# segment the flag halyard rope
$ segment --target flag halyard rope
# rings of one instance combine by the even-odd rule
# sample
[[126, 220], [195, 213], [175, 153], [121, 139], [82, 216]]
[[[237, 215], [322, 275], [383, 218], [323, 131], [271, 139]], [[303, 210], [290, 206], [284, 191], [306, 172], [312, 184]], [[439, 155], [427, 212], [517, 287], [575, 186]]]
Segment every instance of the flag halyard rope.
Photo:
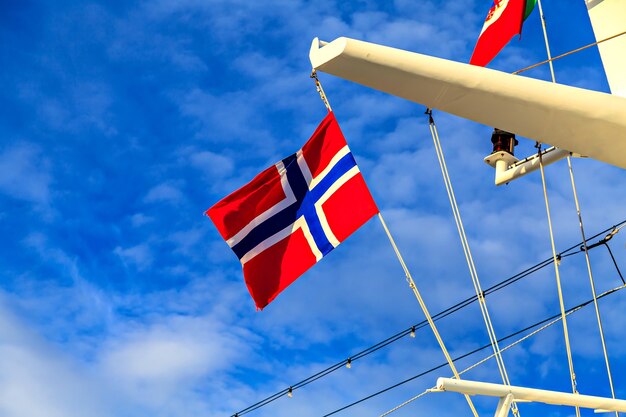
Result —
[[[387, 226], [381, 213], [379, 211], [378, 217], [405, 274], [406, 279], [415, 296], [442, 351], [454, 375], [460, 379], [455, 365], [444, 343], [420, 293], [400, 252]], [[319, 80], [315, 69], [313, 69], [310, 77], [314, 79], [317, 90], [328, 111], [332, 112], [331, 107]], [[476, 409], [469, 395], [465, 395], [466, 400], [471, 410], [474, 417], [479, 417]]]
[[[454, 363], [444, 343], [432, 318], [421, 295], [399, 250], [392, 235], [391, 234], [381, 213], [379, 213], [378, 217], [397, 257], [404, 271], [406, 279], [416, 298], [440, 347], [445, 357], [447, 362], [456, 378], [460, 380], [460, 376]], [[465, 394], [466, 400], [474, 416], [478, 417], [477, 411], [469, 395]]]
[[[429, 118], [429, 126], [447, 193], [453, 214], [472, 281], [480, 307], [481, 312], [495, 357], [499, 372], [504, 385], [510, 385], [510, 380], [501, 353], [491, 318], [488, 310], [484, 292], [482, 289], [476, 268], [465, 231], [447, 167], [436, 125], [430, 108], [426, 112]], [[519, 416], [519, 411], [517, 405], [513, 404], [511, 408], [515, 416]]]
[[313, 69], [310, 76], [314, 81], [316, 86], [316, 89], [325, 106], [329, 112], [332, 112], [332, 109], [327, 98], [322, 86], [318, 78], [317, 73], [315, 69]]
[[[287, 391], [291, 392], [291, 386], [289, 390], [285, 389], [269, 397], [264, 400], [249, 407], [232, 415], [235, 417], [247, 413], [261, 407], [274, 400], [284, 395]], [[314, 70], [311, 75], [311, 78], [315, 79], [317, 90], [326, 107], [328, 111], [332, 111], [329, 104], [321, 85]], [[500, 350], [501, 353], [505, 351], [542, 330], [559, 321], [562, 318], [559, 318], [537, 330]], [[494, 353], [475, 364], [465, 369], [460, 372], [457, 372], [455, 367], [453, 361], [448, 361], [456, 374], [461, 375], [478, 366], [488, 360], [496, 356], [495, 351]], [[610, 252], [610, 248], [608, 246], [606, 242], [615, 234], [624, 227], [626, 226], [626, 225], [623, 221], [619, 227], [615, 226], [613, 227], [613, 231], [607, 235], [604, 240], [596, 244], [588, 246], [588, 250], [589, 249], [600, 244], [604, 244]], [[399, 258], [400, 262], [403, 266], [403, 268], [406, 268], [406, 265], [403, 260], [387, 228], [381, 215], [379, 214], [380, 219], [382, 224], [386, 231], [394, 249]], [[431, 391], [426, 389], [426, 391], [398, 406], [383, 415], [383, 417], [398, 409], [421, 397]], [[407, 280], [418, 297], [418, 301], [422, 300], [417, 289], [414, 283], [411, 285], [413, 281], [407, 268], [404, 273], [407, 274]], [[596, 297], [594, 296], [594, 302], [597, 302], [597, 299], [602, 298], [602, 297], [618, 290], [626, 287], [626, 283], [624, 286], [608, 291]], [[566, 315], [568, 315], [579, 309], [590, 302], [588, 302], [583, 305], [581, 305], [567, 312]], [[470, 399], [466, 396], [476, 417], [477, 414], [472, 404]], [[427, 316], [427, 321], [431, 322], [432, 319], [428, 313]], [[615, 266], [619, 273], [621, 277], [617, 264], [614, 259]], [[586, 242], [583, 235], [583, 242], [586, 247]], [[338, 367], [343, 367], [344, 363], [340, 363]], [[489, 345], [488, 345], [480, 349], [486, 349]], [[504, 337], [502, 340], [506, 339], [511, 336]], [[434, 329], [437, 335], [438, 337], [438, 332]], [[448, 359], [449, 355], [445, 358]], [[454, 360], [460, 359], [459, 357]], [[325, 376], [325, 374], [320, 376]], [[333, 370], [335, 367], [332, 367]], [[593, 236], [595, 237], [599, 235]], [[573, 254], [567, 255], [569, 256]], [[314, 380], [319, 378], [315, 378]]]

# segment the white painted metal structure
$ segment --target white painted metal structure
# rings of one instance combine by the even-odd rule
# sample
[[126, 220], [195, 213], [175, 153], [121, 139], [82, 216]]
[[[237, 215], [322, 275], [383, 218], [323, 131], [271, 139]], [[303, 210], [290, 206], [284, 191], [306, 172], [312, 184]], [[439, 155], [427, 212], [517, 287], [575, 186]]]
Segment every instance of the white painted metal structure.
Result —
[[446, 112], [493, 127], [504, 130], [583, 155], [626, 169], [626, 98], [603, 93], [528, 78], [479, 67], [342, 37], [326, 44], [314, 38], [310, 51], [310, 59], [314, 69], [324, 72]]
[[540, 160], [545, 166], [567, 157], [571, 152], [553, 147], [542, 151], [541, 161], [537, 153], [520, 161], [514, 156], [504, 151], [495, 152], [484, 158], [485, 162], [495, 168], [495, 185], [499, 185], [506, 184], [515, 179], [537, 170], [540, 168]]
[[[626, 2], [623, 0], [586, 0], [587, 7], [595, 36], [597, 41], [601, 41], [626, 31]], [[626, 98], [626, 36], [620, 36], [598, 45], [603, 64], [612, 93]]]
[[508, 413], [509, 407], [513, 401], [534, 402], [564, 406], [569, 406], [594, 409], [599, 412], [615, 411], [620, 412], [626, 412], [626, 401], [624, 400], [544, 390], [513, 386], [447, 378], [438, 378], [435, 391], [455, 392], [470, 395], [482, 395], [499, 397], [500, 401], [495, 414], [496, 417], [505, 417]]
[[[484, 160], [496, 169], [496, 185], [507, 183], [540, 167], [571, 155], [584, 155], [626, 169], [626, 98], [608, 94], [528, 78], [342, 37], [328, 43], [314, 39], [310, 51], [310, 60], [314, 70], [321, 71], [458, 116], [555, 146], [543, 152], [520, 161], [508, 152], [494, 152]], [[483, 395], [500, 397], [494, 417], [507, 417], [512, 404], [523, 401], [594, 409], [598, 411], [626, 412], [625, 400], [439, 377], [435, 391], [450, 391], [470, 395]], [[593, 20], [592, 9], [602, 3], [616, 8], [619, 1], [626, 16], [626, 0], [586, 0]], [[596, 9], [605, 12], [607, 8]]]

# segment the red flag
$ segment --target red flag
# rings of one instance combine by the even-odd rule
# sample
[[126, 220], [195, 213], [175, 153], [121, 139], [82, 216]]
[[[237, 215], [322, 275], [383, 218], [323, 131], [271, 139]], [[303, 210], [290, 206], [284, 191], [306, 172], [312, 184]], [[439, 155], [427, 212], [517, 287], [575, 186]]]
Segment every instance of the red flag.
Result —
[[487, 16], [470, 61], [470, 64], [480, 66], [486, 66], [499, 52], [509, 41], [515, 34], [521, 34], [522, 25], [525, 15], [527, 4], [527, 0], [495, 0]]
[[302, 149], [260, 173], [250, 182], [217, 203], [206, 212], [242, 264], [245, 281], [258, 309], [262, 309], [282, 291], [324, 256], [378, 212], [377, 208], [335, 119], [333, 114], [329, 113]]

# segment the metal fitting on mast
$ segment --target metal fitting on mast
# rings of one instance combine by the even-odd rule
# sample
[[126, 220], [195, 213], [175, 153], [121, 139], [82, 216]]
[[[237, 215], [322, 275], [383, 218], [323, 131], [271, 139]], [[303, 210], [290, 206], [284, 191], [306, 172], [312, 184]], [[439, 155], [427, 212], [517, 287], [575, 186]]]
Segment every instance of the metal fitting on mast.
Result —
[[510, 166], [519, 161], [514, 155], [514, 148], [519, 143], [514, 134], [500, 129], [494, 128], [491, 139], [493, 147], [492, 153], [484, 159], [485, 162], [496, 169], [496, 177], [505, 172]]

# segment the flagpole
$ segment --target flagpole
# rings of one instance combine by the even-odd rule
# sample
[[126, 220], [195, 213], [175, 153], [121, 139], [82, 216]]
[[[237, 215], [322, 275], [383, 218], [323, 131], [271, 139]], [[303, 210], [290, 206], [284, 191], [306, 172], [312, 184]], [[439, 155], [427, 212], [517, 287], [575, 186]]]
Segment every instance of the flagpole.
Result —
[[[420, 293], [404, 260], [393, 238], [381, 213], [379, 211], [378, 217], [405, 274], [406, 279], [416, 298], [441, 349], [457, 381], [461, 379], [457, 369], [446, 347], [434, 322]], [[478, 414], [469, 395], [465, 394], [466, 399], [474, 416], [478, 417]]]

